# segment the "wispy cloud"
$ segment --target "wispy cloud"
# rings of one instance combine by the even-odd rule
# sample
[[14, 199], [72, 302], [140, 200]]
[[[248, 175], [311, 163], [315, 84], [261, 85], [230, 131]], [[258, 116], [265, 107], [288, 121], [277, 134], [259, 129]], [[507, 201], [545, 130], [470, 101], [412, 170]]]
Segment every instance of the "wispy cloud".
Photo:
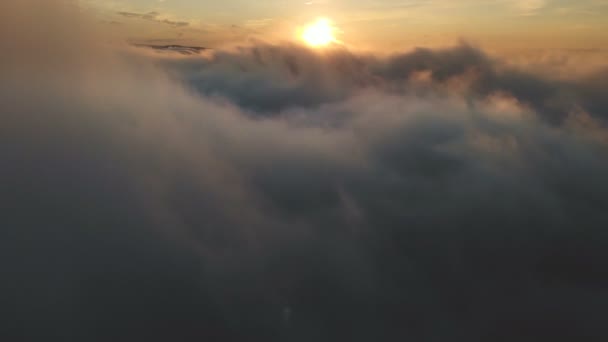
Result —
[[183, 27], [191, 25], [186, 21], [176, 21], [165, 18], [162, 18], [160, 13], [154, 11], [145, 13], [138, 13], [132, 12], [120, 11], [115, 13], [119, 14], [118, 15], [129, 18], [135, 18], [152, 21], [172, 26], [173, 27]]
[[516, 0], [513, 5], [520, 14], [526, 16], [536, 15], [539, 11], [547, 6], [550, 0]]

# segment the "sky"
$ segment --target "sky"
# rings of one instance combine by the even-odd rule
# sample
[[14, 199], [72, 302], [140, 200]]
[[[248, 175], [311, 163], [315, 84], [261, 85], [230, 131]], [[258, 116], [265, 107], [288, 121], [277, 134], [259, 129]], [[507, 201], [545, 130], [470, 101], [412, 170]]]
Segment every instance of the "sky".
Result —
[[[0, 1], [0, 299], [0, 341], [131, 342], [391, 342], [395, 341], [442, 342], [498, 341], [503, 342], [608, 341], [608, 62], [599, 45], [583, 34], [585, 49], [532, 47], [518, 54], [493, 52], [472, 35], [528, 23], [508, 32], [521, 39], [536, 34], [547, 45], [566, 46], [564, 31], [572, 21], [598, 26], [604, 8], [602, 2], [476, 2], [422, 2], [410, 4], [349, 2], [299, 6], [275, 2], [254, 3], [182, 1], [142, 2], [90, 2], [84, 9], [71, 0]], [[293, 31], [320, 15], [330, 18], [343, 33], [329, 45], [304, 43]], [[469, 27], [472, 39], [430, 44], [420, 33], [433, 26], [448, 36]], [[190, 41], [213, 48], [168, 48], [157, 44]], [[391, 38], [400, 43], [385, 54], [380, 41]], [[252, 39], [242, 31], [253, 25], [261, 35]], [[566, 21], [556, 9], [569, 7]]]
[[[252, 37], [270, 40], [292, 40], [298, 27], [304, 25], [319, 17], [330, 18], [340, 31], [340, 40], [360, 48], [391, 50], [398, 48], [425, 45], [446, 45], [462, 39], [492, 47], [527, 48], [598, 48], [608, 45], [608, 0], [466, 0], [462, 1], [440, 0], [380, 0], [372, 1], [358, 0], [264, 1], [231, 0], [221, 1], [177, 0], [132, 0], [124, 1], [102, 0], [85, 0], [89, 5], [101, 10], [102, 16], [135, 39], [159, 39], [188, 41], [211, 46]], [[154, 13], [154, 19], [131, 16], [125, 16], [126, 12], [136, 14]], [[173, 25], [179, 21], [184, 25]]]

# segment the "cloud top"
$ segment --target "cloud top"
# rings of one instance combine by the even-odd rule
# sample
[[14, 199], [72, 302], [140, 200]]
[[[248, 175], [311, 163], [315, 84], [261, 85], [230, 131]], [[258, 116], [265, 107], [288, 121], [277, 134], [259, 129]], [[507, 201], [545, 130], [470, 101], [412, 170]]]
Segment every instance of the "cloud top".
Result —
[[342, 49], [314, 52], [300, 46], [257, 44], [195, 56], [149, 55], [149, 51], [96, 44], [94, 29], [70, 30], [86, 20], [62, 1], [0, 2], [0, 12], [29, 20], [3, 20], [0, 35], [8, 49], [0, 66], [0, 199], [3, 224], [0, 265], [5, 272], [0, 298], [7, 308], [0, 333], [9, 340], [165, 341], [400, 340], [592, 340], [608, 336], [601, 314], [607, 309], [603, 294], [608, 278], [600, 271], [607, 266], [608, 184], [606, 78], [599, 72], [593, 77], [552, 78], [516, 69], [467, 44], [440, 50], [420, 49], [387, 57], [365, 55]]

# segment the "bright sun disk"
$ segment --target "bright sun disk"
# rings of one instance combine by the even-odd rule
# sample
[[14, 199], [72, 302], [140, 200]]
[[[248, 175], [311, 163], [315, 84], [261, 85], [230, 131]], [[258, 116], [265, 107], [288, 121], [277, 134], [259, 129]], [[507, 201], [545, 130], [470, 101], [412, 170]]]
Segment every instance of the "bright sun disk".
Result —
[[309, 45], [313, 47], [318, 47], [325, 46], [331, 43], [336, 41], [333, 33], [334, 29], [331, 23], [328, 19], [318, 19], [316, 22], [306, 27], [303, 31], [302, 35], [302, 39]]

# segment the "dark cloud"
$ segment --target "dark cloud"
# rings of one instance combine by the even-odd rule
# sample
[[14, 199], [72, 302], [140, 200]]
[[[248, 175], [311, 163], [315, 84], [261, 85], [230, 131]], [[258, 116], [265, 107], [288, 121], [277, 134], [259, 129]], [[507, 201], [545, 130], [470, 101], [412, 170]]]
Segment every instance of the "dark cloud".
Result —
[[175, 52], [179, 53], [183, 55], [190, 55], [199, 54], [204, 51], [209, 49], [208, 48], [197, 46], [187, 46], [174, 44], [168, 45], [139, 44], [131, 44], [134, 46], [147, 48], [155, 50], [159, 52], [171, 52], [175, 53]]
[[[343, 49], [313, 52], [302, 47], [262, 44], [195, 57], [117, 53], [91, 43], [89, 32], [68, 30], [76, 19], [56, 2], [0, 3], [0, 10], [20, 18], [29, 5], [53, 3], [30, 19], [10, 22], [13, 34], [0, 35], [9, 44], [0, 71], [0, 219], [0, 264], [5, 278], [0, 286], [3, 314], [0, 334], [5, 340], [120, 341], [393, 341], [397, 340], [598, 341], [608, 337], [603, 315], [607, 308], [608, 202], [605, 78], [597, 76], [559, 81], [508, 68], [468, 45], [442, 50], [419, 50], [386, 58], [356, 54]], [[32, 53], [50, 41], [64, 42], [43, 57]]]
[[[353, 54], [347, 50], [339, 48], [322, 55], [301, 46], [275, 46], [262, 44], [229, 52], [219, 52], [210, 60], [193, 60], [188, 63], [179, 60], [174, 67], [182, 72], [195, 89], [206, 95], [215, 94], [227, 97], [248, 108], [261, 113], [274, 113], [293, 106], [310, 107], [342, 100], [356, 93], [370, 88], [398, 94], [405, 92], [412, 93], [442, 92], [447, 93], [459, 91], [463, 97], [482, 98], [498, 93], [510, 96], [533, 110], [545, 120], [556, 123], [565, 120], [572, 111], [583, 110], [593, 116], [604, 119], [608, 110], [605, 99], [605, 86], [599, 83], [606, 79], [604, 71], [591, 78], [563, 80], [552, 79], [521, 70], [491, 58], [479, 50], [466, 44], [441, 50], [421, 49], [381, 59]], [[428, 78], [428, 82], [419, 82], [421, 76]], [[225, 77], [225, 72], [234, 73], [231, 77]]]

